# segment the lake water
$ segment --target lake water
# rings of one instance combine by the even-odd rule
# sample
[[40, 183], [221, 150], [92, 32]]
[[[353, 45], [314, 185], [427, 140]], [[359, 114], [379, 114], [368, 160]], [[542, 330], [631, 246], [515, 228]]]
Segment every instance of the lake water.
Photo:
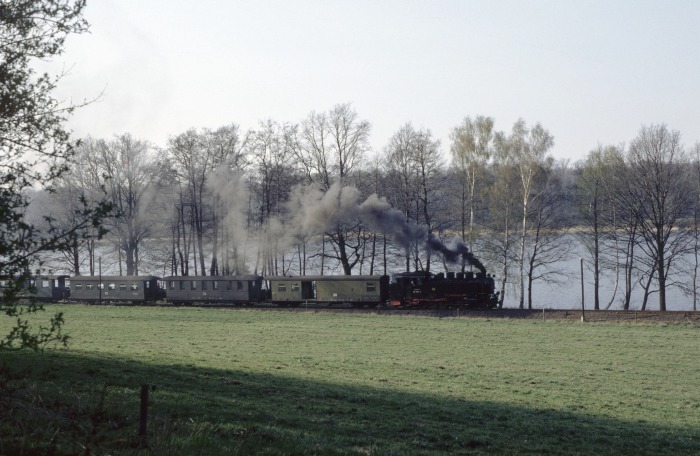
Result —
[[[550, 285], [540, 282], [533, 285], [533, 307], [538, 308], [581, 309], [581, 274], [580, 259], [585, 250], [577, 243], [579, 247], [572, 259], [557, 265], [565, 271], [569, 278], [564, 284]], [[666, 291], [667, 310], [693, 311], [693, 297], [685, 294], [676, 286], [669, 286]], [[601, 273], [599, 295], [601, 308], [605, 308], [613, 296], [615, 288], [615, 271], [606, 270]], [[592, 263], [587, 257], [583, 255], [584, 261], [584, 300], [586, 309], [594, 309], [594, 293]], [[623, 271], [620, 270], [619, 283], [610, 310], [621, 310], [623, 305], [624, 283]], [[506, 292], [504, 307], [519, 307], [519, 291], [514, 289], [515, 284], [510, 284]], [[630, 309], [635, 310], [641, 309], [643, 297], [643, 290], [641, 284], [635, 283], [633, 288]], [[675, 272], [668, 282], [678, 281], [687, 284], [692, 284], [692, 270], [688, 268], [688, 272]], [[648, 299], [646, 310], [659, 310], [658, 293], [653, 293]], [[527, 307], [527, 291], [524, 305]]]

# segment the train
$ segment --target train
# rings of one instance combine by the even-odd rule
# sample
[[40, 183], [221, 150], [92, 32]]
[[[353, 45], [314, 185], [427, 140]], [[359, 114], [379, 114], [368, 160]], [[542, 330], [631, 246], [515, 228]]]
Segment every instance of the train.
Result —
[[[254, 275], [222, 276], [120, 276], [52, 275], [32, 277], [24, 286], [26, 296], [44, 302], [127, 303], [135, 304], [163, 302], [174, 305], [272, 305], [280, 307], [297, 307], [303, 305], [348, 305], [356, 308], [386, 306], [398, 308], [454, 308], [488, 310], [497, 308], [499, 294], [495, 290], [494, 278], [482, 268], [478, 271], [434, 273], [420, 271], [398, 273], [391, 275], [349, 275], [264, 276]], [[7, 286], [7, 281], [0, 281], [0, 288]]]

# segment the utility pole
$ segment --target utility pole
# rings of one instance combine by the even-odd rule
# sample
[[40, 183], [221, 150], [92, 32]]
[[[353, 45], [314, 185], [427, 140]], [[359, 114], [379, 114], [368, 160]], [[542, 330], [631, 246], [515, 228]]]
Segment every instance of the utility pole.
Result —
[[99, 281], [98, 285], [99, 291], [99, 298], [98, 302], [101, 306], [102, 302], [102, 274], [101, 261], [101, 257], [102, 256], [98, 257], [98, 263]]
[[583, 265], [584, 261], [582, 257], [580, 259], [581, 282], [581, 311], [582, 309], [581, 321], [584, 322], [585, 320], [585, 305], [584, 284], [584, 267]]

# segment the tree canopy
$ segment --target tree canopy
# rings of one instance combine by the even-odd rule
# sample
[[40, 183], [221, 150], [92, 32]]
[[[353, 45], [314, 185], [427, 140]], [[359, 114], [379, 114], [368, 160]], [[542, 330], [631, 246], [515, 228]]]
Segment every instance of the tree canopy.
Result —
[[82, 204], [75, 212], [78, 216], [70, 226], [58, 224], [49, 216], [45, 216], [41, 224], [34, 223], [27, 215], [31, 190], [42, 187], [52, 192], [52, 186], [67, 170], [76, 145], [64, 123], [76, 105], [65, 105], [51, 95], [62, 75], [37, 74], [33, 64], [36, 60], [47, 60], [61, 54], [68, 35], [86, 32], [88, 25], [82, 16], [85, 0], [11, 0], [0, 3], [0, 278], [4, 285], [0, 309], [8, 316], [17, 318], [17, 324], [10, 334], [0, 342], [0, 347], [25, 346], [36, 348], [52, 340], [66, 341], [61, 333], [62, 315], [56, 314], [48, 327], [32, 333], [25, 315], [40, 310], [41, 306], [35, 303], [19, 307], [18, 300], [21, 291], [29, 286], [29, 276], [43, 273], [38, 256], [41, 252], [65, 249], [75, 235], [90, 227], [100, 227], [100, 218], [110, 209], [105, 203], [90, 207], [84, 197], [80, 197]]

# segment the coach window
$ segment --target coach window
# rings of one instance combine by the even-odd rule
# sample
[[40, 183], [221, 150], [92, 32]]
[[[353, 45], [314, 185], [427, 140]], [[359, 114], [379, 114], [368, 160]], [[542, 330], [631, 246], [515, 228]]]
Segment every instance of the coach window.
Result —
[[50, 287], [50, 283], [49, 280], [42, 280], [42, 287], [44, 288], [48, 288]]
[[278, 286], [278, 292], [286, 292], [286, 283], [279, 283]]
[[186, 284], [185, 286], [186, 281], [183, 280], [179, 282], [180, 287], [178, 288], [181, 290], [185, 290], [186, 288]]
[[237, 281], [237, 290], [239, 291], [243, 290], [243, 282], [239, 281]]
[[170, 290], [175, 290], [175, 281], [171, 281], [170, 280], [169, 285]]
[[230, 281], [227, 281], [227, 291], [232, 291], [233, 287], [232, 289], [232, 281], [228, 280]]
[[139, 290], [138, 289], [138, 283], [133, 283], [130, 285], [130, 289], [133, 291]]
[[203, 289], [201, 290], [207, 290], [207, 282], [206, 280], [202, 280], [201, 284], [202, 284], [201, 288]]
[[367, 292], [375, 292], [376, 290], [376, 283], [372, 282], [368, 282], [367, 284], [366, 282], [366, 288]]
[[191, 290], [197, 290], [197, 281], [193, 280], [191, 282]]
[[116, 288], [116, 284], [114, 283], [109, 283], [108, 286], [108, 290], [115, 290]]
[[294, 292], [298, 292], [300, 288], [300, 284], [295, 282], [291, 284], [291, 291]]
[[119, 290], [121, 291], [125, 291], [127, 290], [127, 286], [126, 283], [120, 283], [119, 286]]
[[78, 291], [82, 290], [82, 283], [77, 282], [74, 284], [76, 291]]
[[218, 281], [214, 280], [213, 282], [212, 280], [212, 289], [215, 290], [219, 290], [219, 286]]
[[[87, 289], [85, 290], [93, 290], [94, 286], [95, 285], [91, 283], [87, 283], [85, 288]], [[80, 284], [75, 285], [79, 288]]]

